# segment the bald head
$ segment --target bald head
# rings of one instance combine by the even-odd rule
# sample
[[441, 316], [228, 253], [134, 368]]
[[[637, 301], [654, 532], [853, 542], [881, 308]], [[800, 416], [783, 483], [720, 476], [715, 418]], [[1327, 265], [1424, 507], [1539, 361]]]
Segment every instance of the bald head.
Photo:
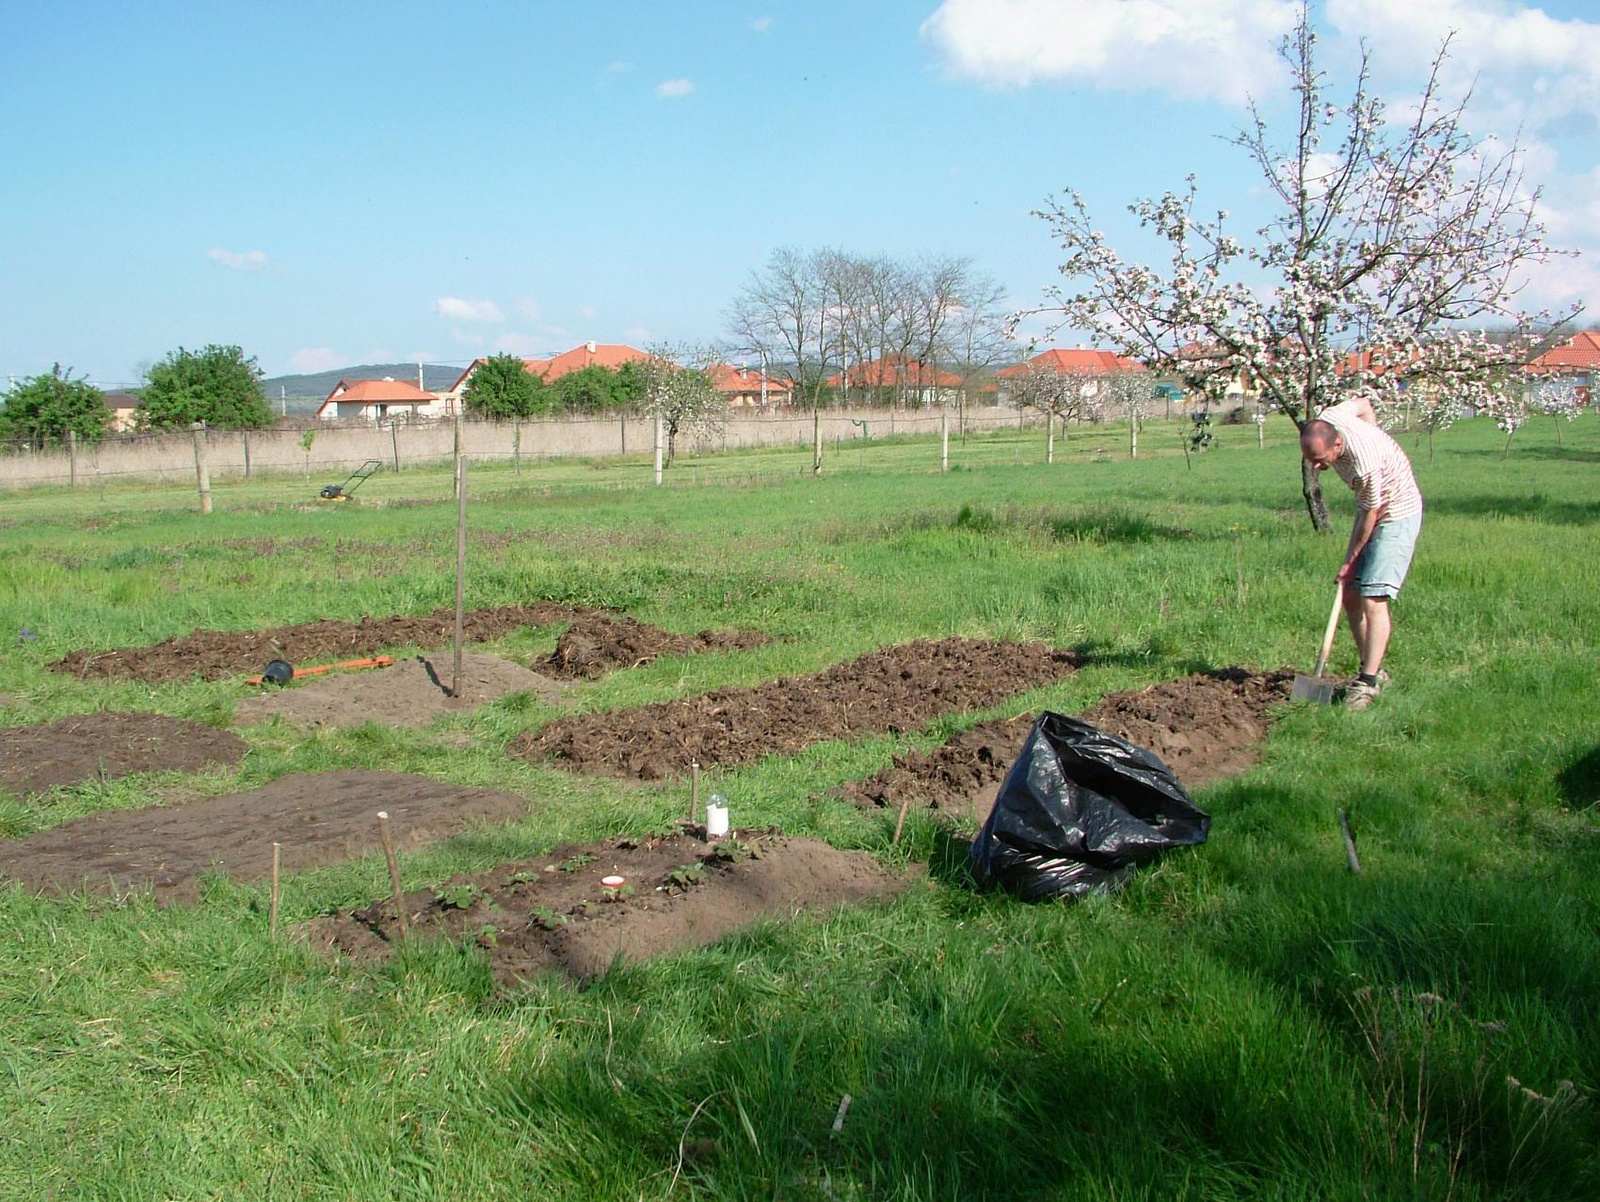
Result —
[[1328, 468], [1340, 457], [1344, 449], [1343, 438], [1332, 424], [1320, 419], [1314, 419], [1305, 423], [1301, 430], [1300, 443], [1303, 458], [1319, 468]]

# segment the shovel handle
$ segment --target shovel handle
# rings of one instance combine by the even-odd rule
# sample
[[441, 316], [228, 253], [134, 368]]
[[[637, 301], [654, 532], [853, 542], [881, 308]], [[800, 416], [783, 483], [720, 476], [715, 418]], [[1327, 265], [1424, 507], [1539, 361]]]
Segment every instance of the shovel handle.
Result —
[[1336, 588], [1333, 604], [1329, 616], [1314, 675], [1318, 677], [1324, 676], [1336, 633], [1343, 599], [1343, 587], [1341, 583]]

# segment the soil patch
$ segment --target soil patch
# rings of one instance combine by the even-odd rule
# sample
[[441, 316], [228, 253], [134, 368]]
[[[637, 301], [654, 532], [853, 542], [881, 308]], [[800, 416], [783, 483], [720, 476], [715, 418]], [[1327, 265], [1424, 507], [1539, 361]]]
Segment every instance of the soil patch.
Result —
[[[803, 910], [821, 910], [897, 894], [920, 879], [918, 872], [891, 873], [867, 853], [842, 851], [814, 839], [785, 837], [775, 832], [736, 831], [732, 838], [708, 845], [696, 832], [558, 848], [542, 857], [510, 864], [404, 896], [411, 935], [471, 940], [487, 952], [497, 982], [508, 987], [542, 972], [559, 971], [583, 981], [603, 973], [617, 959], [636, 961], [705, 945], [765, 917], [789, 918]], [[399, 937], [393, 900], [386, 899], [361, 909], [328, 916], [310, 924], [306, 931], [315, 946], [366, 963], [389, 956]], [[624, 885], [607, 887], [604, 877], [624, 877]]]
[[380, 809], [389, 813], [392, 837], [399, 846], [415, 847], [456, 833], [476, 823], [504, 823], [526, 815], [529, 803], [518, 795], [494, 790], [455, 786], [412, 775], [350, 770], [287, 776], [258, 789], [165, 808], [100, 813], [18, 839], [0, 842], [0, 874], [20, 881], [30, 890], [62, 893], [78, 890], [115, 895], [148, 888], [161, 903], [194, 899], [201, 874], [217, 870], [240, 882], [270, 876], [272, 843], [280, 843], [283, 871], [299, 871], [382, 851], [375, 815]]
[[[1156, 753], [1189, 789], [1241, 772], [1254, 763], [1268, 731], [1272, 709], [1289, 698], [1295, 673], [1285, 670], [1260, 675], [1234, 666], [1140, 689], [1110, 694], [1075, 717]], [[945, 814], [984, 820], [1037, 715], [1030, 714], [980, 724], [958, 734], [932, 752], [898, 755], [891, 766], [872, 777], [846, 786], [843, 793], [857, 803], [898, 808], [905, 798]]]
[[577, 615], [559, 640], [556, 649], [541, 666], [552, 675], [582, 678], [597, 678], [616, 668], [641, 666], [664, 656], [744, 649], [765, 645], [773, 641], [770, 637], [756, 632], [726, 632], [704, 631], [692, 636], [678, 635], [640, 622], [626, 615], [596, 611]]
[[[99, 652], [78, 649], [50, 667], [55, 671], [83, 678], [130, 678], [152, 683], [193, 680], [217, 681], [260, 672], [271, 659], [282, 658], [299, 667], [373, 655], [388, 648], [412, 645], [427, 649], [453, 645], [455, 609], [442, 607], [425, 616], [365, 617], [358, 621], [321, 620], [255, 632], [198, 631], [150, 646]], [[463, 641], [483, 643], [524, 627], [558, 624], [594, 611], [548, 602], [488, 608], [464, 613]]]
[[823, 740], [918, 729], [938, 715], [988, 707], [1029, 689], [1058, 680], [1077, 668], [1074, 656], [1038, 643], [1025, 644], [953, 638], [887, 647], [806, 678], [785, 678], [752, 688], [723, 690], [612, 713], [589, 713], [562, 718], [514, 740], [507, 750], [511, 755], [533, 760], [551, 757], [582, 771], [649, 780], [687, 773], [692, 760], [704, 767], [735, 765], [771, 755], [792, 754]]
[[349, 726], [371, 721], [394, 727], [423, 727], [441, 714], [474, 709], [514, 692], [529, 692], [550, 703], [562, 702], [569, 687], [492, 654], [462, 653], [461, 696], [450, 695], [454, 674], [453, 656], [413, 657], [384, 668], [319, 676], [282, 688], [269, 684], [237, 704], [235, 722], [242, 725], [278, 716], [295, 725], [309, 728]]
[[113, 779], [139, 772], [181, 771], [196, 772], [211, 764], [229, 765], [238, 762], [249, 748], [237, 735], [197, 722], [147, 713], [100, 712], [66, 717], [44, 725], [0, 728], [0, 788], [17, 795], [38, 792], [92, 778]]

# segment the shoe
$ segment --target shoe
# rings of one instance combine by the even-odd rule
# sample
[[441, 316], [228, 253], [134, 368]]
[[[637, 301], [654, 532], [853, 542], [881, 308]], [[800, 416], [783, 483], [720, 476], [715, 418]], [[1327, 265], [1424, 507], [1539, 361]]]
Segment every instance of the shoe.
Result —
[[1379, 696], [1382, 690], [1381, 685], [1369, 685], [1357, 679], [1346, 688], [1342, 701], [1343, 707], [1355, 710], [1365, 709]]

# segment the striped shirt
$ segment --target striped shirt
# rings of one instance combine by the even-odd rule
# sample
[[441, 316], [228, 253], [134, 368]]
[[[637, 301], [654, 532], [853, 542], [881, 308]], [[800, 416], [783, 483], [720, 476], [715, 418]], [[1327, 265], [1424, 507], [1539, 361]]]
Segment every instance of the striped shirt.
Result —
[[1356, 416], [1352, 403], [1342, 403], [1326, 409], [1317, 416], [1333, 426], [1343, 440], [1344, 449], [1333, 465], [1338, 475], [1355, 492], [1358, 509], [1365, 511], [1384, 509], [1380, 524], [1421, 514], [1423, 501], [1407, 457], [1395, 440], [1379, 427]]

